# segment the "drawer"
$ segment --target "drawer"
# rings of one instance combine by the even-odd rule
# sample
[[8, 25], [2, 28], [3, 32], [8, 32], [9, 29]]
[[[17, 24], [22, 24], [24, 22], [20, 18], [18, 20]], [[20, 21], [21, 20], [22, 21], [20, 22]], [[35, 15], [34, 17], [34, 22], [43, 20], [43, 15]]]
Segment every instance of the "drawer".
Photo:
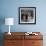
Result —
[[33, 40], [32, 42], [32, 46], [43, 46], [43, 40]]
[[39, 35], [38, 36], [36, 35], [32, 36], [28, 35], [25, 35], [25, 41], [27, 38], [27, 40], [31, 39], [29, 40], [33, 39], [38, 40], [36, 39], [43, 40], [43, 36]]
[[4, 46], [23, 46], [23, 40], [5, 40], [4, 42]]
[[24, 46], [43, 46], [43, 40], [25, 40], [24, 42]]
[[16, 45], [16, 41], [12, 40], [5, 40], [4, 42], [4, 46], [15, 46]]
[[20, 40], [24, 39], [24, 36], [22, 35], [18, 35], [12, 36], [8, 35], [3, 37], [5, 38], [3, 39], [7, 39], [14, 40], [15, 39], [16, 40]]

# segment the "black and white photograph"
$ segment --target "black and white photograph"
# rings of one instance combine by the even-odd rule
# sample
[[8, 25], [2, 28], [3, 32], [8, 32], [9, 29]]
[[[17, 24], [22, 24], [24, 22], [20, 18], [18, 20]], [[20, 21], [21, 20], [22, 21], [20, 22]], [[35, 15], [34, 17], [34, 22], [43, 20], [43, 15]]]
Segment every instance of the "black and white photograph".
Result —
[[19, 24], [36, 24], [36, 7], [19, 7]]

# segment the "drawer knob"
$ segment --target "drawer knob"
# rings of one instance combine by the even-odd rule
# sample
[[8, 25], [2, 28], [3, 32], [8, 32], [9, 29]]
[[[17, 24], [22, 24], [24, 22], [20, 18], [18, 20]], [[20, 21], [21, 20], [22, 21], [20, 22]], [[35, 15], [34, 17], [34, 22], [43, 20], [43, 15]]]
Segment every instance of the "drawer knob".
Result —
[[35, 42], [32, 42], [33, 45]]

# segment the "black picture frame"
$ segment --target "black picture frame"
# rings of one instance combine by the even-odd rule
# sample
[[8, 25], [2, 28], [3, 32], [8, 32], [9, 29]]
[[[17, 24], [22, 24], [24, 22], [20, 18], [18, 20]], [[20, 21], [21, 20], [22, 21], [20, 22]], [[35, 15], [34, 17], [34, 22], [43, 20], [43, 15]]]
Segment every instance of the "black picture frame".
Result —
[[36, 7], [19, 7], [19, 24], [36, 24]]

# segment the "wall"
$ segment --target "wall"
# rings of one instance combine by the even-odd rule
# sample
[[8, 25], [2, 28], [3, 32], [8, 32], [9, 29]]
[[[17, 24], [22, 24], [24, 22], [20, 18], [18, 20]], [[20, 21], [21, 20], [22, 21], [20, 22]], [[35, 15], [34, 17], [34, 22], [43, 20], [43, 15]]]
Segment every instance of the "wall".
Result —
[[[46, 11], [45, 7], [46, 9], [45, 3], [46, 5], [46, 1], [44, 0], [45, 1], [41, 0], [34, 0], [36, 1], [30, 0], [1, 0], [1, 15], [0, 15], [2, 18], [5, 17], [13, 17], [15, 19], [15, 23], [13, 27], [12, 25], [11, 31], [31, 31], [29, 32], [33, 31], [37, 31], [44, 32], [46, 31], [45, 24], [46, 26], [46, 20], [45, 22], [46, 16]], [[18, 20], [19, 16], [18, 18], [19, 14], [18, 9], [20, 7], [36, 7], [36, 25], [30, 25], [32, 24], [28, 25], [22, 25], [18, 24]], [[3, 33], [4, 32], [9, 30], [6, 30], [9, 28], [5, 25], [3, 25], [1, 29]], [[6, 29], [6, 27], [7, 27], [7, 28]], [[20, 30], [20, 28], [21, 28], [21, 29]]]
[[[0, 10], [0, 18], [2, 19], [8, 17], [13, 17], [15, 20], [15, 22], [14, 26], [11, 26], [11, 32], [15, 32], [13, 31], [18, 32], [28, 32], [26, 31], [32, 32], [30, 31], [34, 32], [32, 31], [38, 31], [43, 32], [44, 36], [46, 31], [46, 25], [45, 27], [46, 23], [46, 20], [45, 22], [46, 18], [46, 0], [0, 0], [0, 5], [1, 3], [0, 7], [1, 5]], [[22, 25], [18, 24], [18, 20], [19, 16], [18, 18], [19, 14], [18, 9], [20, 7], [36, 7], [36, 24], [34, 26], [33, 24], [31, 25], [32, 24], [28, 25], [29, 24], [25, 25], [26, 24]], [[7, 26], [3, 23], [4, 24], [0, 24], [1, 25], [0, 28], [0, 32], [8, 32], [8, 26]]]
[[[46, 20], [45, 22], [46, 18], [46, 5], [45, 7], [46, 3], [46, 0], [34, 0], [36, 1], [32, 0], [1, 0], [1, 13], [0, 18], [1, 16], [6, 17], [13, 17], [15, 20], [14, 26], [11, 27], [11, 31], [14, 31], [12, 32], [17, 31], [23, 31], [21, 32], [25, 31], [23, 32], [27, 31], [31, 32], [32, 31], [36, 31], [45, 32], [46, 30], [45, 26], [46, 28], [45, 24], [46, 26]], [[18, 24], [18, 20], [19, 16], [18, 18], [19, 14], [18, 9], [20, 7], [36, 7], [36, 25], [31, 24], [33, 25], [30, 24], [30, 25], [27, 24], [26, 26], [25, 24], [23, 25]], [[6, 25], [2, 25], [2, 29], [1, 27], [2, 32], [8, 31], [8, 27]], [[20, 30], [20, 28], [21, 28], [21, 29]]]

